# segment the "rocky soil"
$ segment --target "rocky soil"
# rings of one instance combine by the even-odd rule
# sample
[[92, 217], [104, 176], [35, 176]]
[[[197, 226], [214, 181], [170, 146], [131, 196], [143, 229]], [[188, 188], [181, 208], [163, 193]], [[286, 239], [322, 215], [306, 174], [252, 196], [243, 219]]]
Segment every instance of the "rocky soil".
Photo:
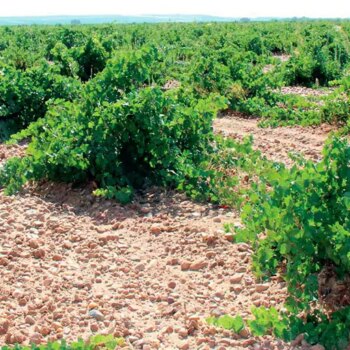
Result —
[[[208, 326], [205, 322], [206, 316], [227, 314], [250, 317], [250, 308], [254, 305], [282, 307], [286, 294], [285, 284], [277, 278], [263, 284], [256, 281], [250, 270], [250, 247], [244, 244], [234, 245], [223, 231], [223, 223], [228, 222], [239, 224], [237, 213], [208, 205], [193, 203], [180, 194], [154, 189], [138, 197], [132, 204], [123, 207], [114, 202], [93, 198], [90, 188], [78, 189], [62, 184], [41, 183], [27, 188], [19, 195], [7, 197], [0, 191], [0, 345], [19, 343], [38, 343], [64, 338], [70, 341], [100, 333], [111, 333], [125, 338], [129, 349], [258, 349], [291, 349], [289, 345], [270, 337], [254, 338], [245, 330], [240, 335]], [[270, 158], [288, 162], [287, 151], [302, 151], [312, 159], [318, 159], [320, 150], [329, 130], [325, 127], [313, 129], [289, 128], [259, 129], [256, 121], [232, 116], [215, 120], [215, 130], [239, 138], [249, 133], [254, 133], [257, 147]], [[24, 146], [0, 146], [0, 164], [10, 156], [23, 154]], [[302, 347], [307, 348], [299, 338]]]
[[12, 197], [0, 196], [0, 260], [1, 270], [0, 303], [0, 344], [39, 342], [63, 338], [73, 340], [79, 337], [88, 338], [91, 334], [108, 332], [126, 338], [132, 349], [233, 349], [258, 344], [261, 349], [284, 348], [283, 344], [268, 338], [256, 339], [245, 333], [237, 336], [207, 326], [204, 321], [205, 317], [227, 313], [248, 316], [252, 305], [281, 305], [285, 296], [285, 284], [277, 279], [265, 284], [258, 284], [249, 270], [250, 249], [247, 245], [233, 245], [222, 231], [223, 222], [237, 222], [235, 213], [208, 206], [194, 204], [181, 195], [154, 190], [139, 198], [134, 204], [124, 207], [112, 202], [94, 200], [86, 190], [76, 190], [64, 185], [43, 184], [35, 188], [29, 188], [20, 195]]
[[289, 86], [285, 87], [282, 87], [280, 90], [281, 93], [287, 95], [297, 95], [305, 97], [309, 96], [320, 97], [326, 96], [330, 94], [334, 91], [334, 88], [329, 88], [315, 89], [299, 86]]
[[230, 113], [214, 121], [214, 127], [216, 132], [236, 139], [241, 140], [248, 135], [253, 135], [254, 139], [254, 147], [262, 152], [268, 158], [274, 161], [283, 162], [288, 165], [292, 165], [293, 161], [289, 158], [289, 153], [296, 154], [302, 154], [305, 158], [317, 161], [321, 158], [321, 154], [324, 143], [330, 133], [334, 128], [328, 125], [324, 125], [317, 127], [305, 127], [295, 126], [291, 127], [263, 128], [258, 127], [259, 120], [255, 118], [244, 118], [240, 115], [236, 113]]

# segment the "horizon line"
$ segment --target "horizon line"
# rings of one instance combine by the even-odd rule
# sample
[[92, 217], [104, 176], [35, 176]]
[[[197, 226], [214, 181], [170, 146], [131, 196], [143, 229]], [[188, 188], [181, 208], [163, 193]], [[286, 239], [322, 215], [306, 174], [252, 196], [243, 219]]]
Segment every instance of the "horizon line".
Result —
[[195, 13], [188, 14], [180, 13], [176, 13], [160, 14], [154, 13], [152, 14], [59, 14], [37, 15], [10, 15], [0, 16], [0, 18], [27, 18], [58, 17], [112, 17], [116, 16], [123, 17], [156, 17], [188, 16], [197, 16], [218, 18], [235, 19], [247, 18], [252, 19], [266, 18], [277, 19], [291, 19], [295, 18], [300, 19], [304, 18], [309, 19], [350, 19], [350, 17], [332, 17], [294, 16], [293, 15], [285, 17], [286, 16], [226, 16], [205, 14]]

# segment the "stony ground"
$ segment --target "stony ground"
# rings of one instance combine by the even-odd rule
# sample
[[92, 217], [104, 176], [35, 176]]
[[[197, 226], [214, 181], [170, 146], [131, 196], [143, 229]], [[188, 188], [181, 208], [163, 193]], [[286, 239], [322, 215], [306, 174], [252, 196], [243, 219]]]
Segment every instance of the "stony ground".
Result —
[[[258, 283], [250, 271], [250, 250], [248, 245], [233, 245], [223, 231], [223, 222], [239, 223], [237, 213], [208, 205], [196, 204], [187, 200], [183, 195], [154, 189], [138, 197], [133, 204], [123, 207], [113, 202], [97, 199], [91, 196], [89, 188], [75, 189], [69, 186], [43, 183], [29, 188], [19, 195], [7, 197], [0, 193], [0, 344], [42, 342], [63, 338], [69, 341], [87, 337], [97, 333], [110, 333], [125, 337], [129, 349], [238, 349], [242, 348], [261, 349], [290, 349], [289, 345], [268, 337], [254, 338], [246, 331], [239, 335], [207, 326], [204, 320], [207, 316], [225, 314], [249, 316], [251, 305], [259, 305], [282, 307], [286, 292], [284, 283], [277, 278], [265, 284]], [[286, 154], [288, 150], [304, 151], [312, 159], [317, 159], [328, 130], [324, 128], [317, 129], [281, 128], [277, 130], [258, 129], [256, 120], [243, 120], [233, 116], [216, 120], [215, 128], [239, 139], [249, 133], [255, 134], [256, 146], [273, 159], [287, 161]], [[8, 157], [23, 153], [24, 146], [0, 146], [0, 164]]]
[[289, 166], [294, 162], [289, 158], [289, 153], [296, 154], [302, 154], [306, 158], [317, 162], [321, 157], [322, 150], [325, 141], [330, 133], [334, 128], [328, 125], [324, 125], [316, 127], [305, 127], [295, 126], [291, 127], [263, 128], [258, 128], [259, 119], [253, 118], [248, 119], [243, 117], [236, 113], [231, 113], [219, 118], [214, 121], [214, 127], [217, 132], [229, 137], [241, 140], [248, 135], [253, 135], [255, 148], [259, 150], [270, 159], [276, 161], [283, 162]]

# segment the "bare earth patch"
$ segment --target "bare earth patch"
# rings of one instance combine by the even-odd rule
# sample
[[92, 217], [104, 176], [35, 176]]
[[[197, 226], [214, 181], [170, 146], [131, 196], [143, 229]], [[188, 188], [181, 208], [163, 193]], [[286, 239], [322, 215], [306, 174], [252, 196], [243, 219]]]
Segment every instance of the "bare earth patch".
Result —
[[293, 94], [303, 96], [303, 97], [312, 96], [320, 97], [329, 95], [333, 92], [335, 88], [329, 88], [315, 89], [299, 86], [285, 86], [287, 87], [282, 87], [280, 91], [281, 93], [286, 95]]
[[324, 125], [317, 127], [305, 127], [295, 126], [291, 127], [263, 128], [258, 127], [259, 119], [250, 119], [244, 118], [237, 114], [233, 113], [217, 119], [214, 122], [214, 128], [217, 133], [240, 140], [249, 135], [254, 136], [254, 147], [262, 152], [269, 159], [290, 165], [293, 163], [287, 154], [292, 153], [300, 153], [310, 160], [318, 161], [321, 157], [321, 152], [325, 142], [330, 132], [335, 129], [328, 125]]
[[26, 144], [12, 145], [10, 145], [0, 144], [0, 167], [6, 160], [7, 159], [17, 156], [18, 157], [24, 156], [26, 147], [27, 147]]
[[182, 349], [237, 348], [254, 344], [265, 344], [265, 348], [285, 348], [283, 344], [268, 338], [256, 339], [246, 334], [241, 336], [207, 326], [204, 321], [205, 316], [227, 314], [248, 316], [252, 305], [281, 305], [285, 297], [285, 285], [276, 279], [264, 285], [256, 283], [250, 269], [250, 251], [247, 245], [232, 245], [222, 231], [222, 225], [224, 221], [237, 222], [235, 213], [205, 205], [194, 204], [179, 194], [153, 191], [138, 199], [134, 204], [124, 207], [109, 201], [96, 201], [88, 194], [65, 185], [42, 184], [39, 188], [28, 189], [20, 196], [6, 197], [0, 194], [0, 263], [1, 267], [0, 318], [9, 321], [8, 331], [0, 336], [0, 344], [19, 342], [44, 341], [64, 338], [71, 340], [81, 337], [86, 338], [95, 333], [109, 333], [126, 337], [134, 349]]

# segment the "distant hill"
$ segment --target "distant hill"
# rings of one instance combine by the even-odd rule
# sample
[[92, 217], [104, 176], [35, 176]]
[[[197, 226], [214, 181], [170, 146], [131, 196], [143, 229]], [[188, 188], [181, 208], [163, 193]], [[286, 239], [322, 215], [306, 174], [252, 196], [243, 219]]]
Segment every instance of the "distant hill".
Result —
[[[115, 15], [82, 16], [73, 16], [69, 15], [59, 16], [8, 17], [0, 17], [0, 25], [31, 25], [35, 24], [42, 25], [71, 24], [91, 24], [114, 23], [155, 23], [178, 22], [239, 22], [262, 21], [273, 21], [290, 20], [295, 21], [318, 20], [315, 18], [309, 18], [303, 17], [299, 18], [295, 17], [291, 18], [262, 17], [254, 18], [250, 18], [246, 17], [242, 18], [234, 17], [221, 17], [205, 15], [183, 15], [179, 14], [175, 15], [170, 14], [168, 15], [159, 15], [154, 14], [150, 15], [131, 16]], [[332, 20], [337, 20], [334, 17]]]
[[60, 24], [88, 24], [111, 23], [153, 23], [176, 22], [228, 22], [241, 20], [238, 18], [228, 18], [211, 16], [201, 15], [157, 15], [133, 16], [111, 15], [101, 15], [97, 16], [48, 16], [26, 17], [0, 17], [0, 25], [20, 25], [43, 24], [49, 25]]

